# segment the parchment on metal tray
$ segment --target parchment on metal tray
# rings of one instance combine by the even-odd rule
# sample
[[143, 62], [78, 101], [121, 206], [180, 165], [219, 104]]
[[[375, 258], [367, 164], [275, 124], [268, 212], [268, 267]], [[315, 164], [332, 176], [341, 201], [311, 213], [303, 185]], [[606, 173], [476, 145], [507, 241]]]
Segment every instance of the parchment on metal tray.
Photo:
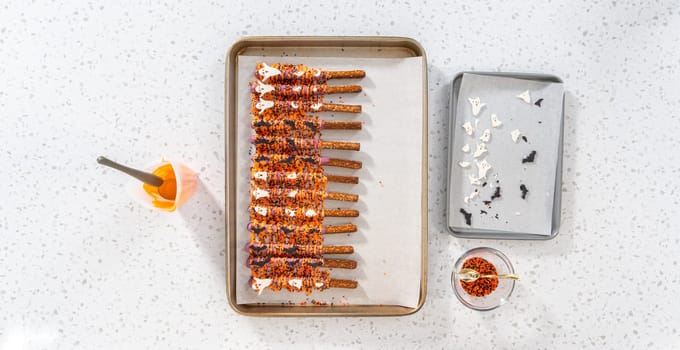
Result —
[[[451, 127], [448, 218], [449, 226], [453, 231], [478, 234], [509, 235], [519, 233], [529, 235], [550, 236], [553, 232], [553, 210], [556, 187], [556, 180], [560, 149], [563, 106], [563, 85], [559, 83], [484, 74], [464, 73], [461, 81]], [[484, 177], [480, 178], [484, 171], [486, 165], [491, 167]]]

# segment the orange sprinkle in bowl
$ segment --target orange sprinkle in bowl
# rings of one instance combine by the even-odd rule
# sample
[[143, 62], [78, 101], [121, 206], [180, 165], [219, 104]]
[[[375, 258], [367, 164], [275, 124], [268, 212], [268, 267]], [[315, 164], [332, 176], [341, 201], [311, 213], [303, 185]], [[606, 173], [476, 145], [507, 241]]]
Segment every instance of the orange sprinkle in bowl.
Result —
[[480, 289], [473, 289], [469, 282], [462, 282], [458, 277], [458, 273], [463, 268], [472, 265], [481, 266], [485, 269], [490, 269], [478, 272], [486, 274], [493, 270], [490, 266], [486, 266], [489, 262], [493, 267], [497, 274], [515, 274], [514, 268], [508, 258], [501, 252], [493, 248], [485, 247], [479, 247], [467, 251], [457, 260], [454, 266], [451, 278], [452, 287], [456, 296], [462, 304], [474, 310], [483, 311], [487, 311], [495, 309], [506, 303], [514, 290], [515, 280], [507, 279], [499, 279], [495, 281], [484, 281], [478, 280], [472, 283], [479, 282]]

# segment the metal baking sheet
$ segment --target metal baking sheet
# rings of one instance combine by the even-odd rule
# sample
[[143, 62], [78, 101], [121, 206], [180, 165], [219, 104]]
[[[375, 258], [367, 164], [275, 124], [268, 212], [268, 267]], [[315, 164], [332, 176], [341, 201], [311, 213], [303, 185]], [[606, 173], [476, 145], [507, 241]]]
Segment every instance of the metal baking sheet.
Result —
[[[447, 222], [449, 231], [456, 237], [469, 238], [514, 239], [552, 239], [559, 231], [561, 192], [561, 178], [563, 115], [564, 104], [560, 78], [549, 75], [513, 73], [486, 73], [470, 72], [457, 75], [453, 81], [451, 92], [448, 170]], [[466, 170], [476, 172], [475, 162], [484, 158], [474, 159], [470, 155], [475, 149], [482, 131], [487, 128], [491, 129], [492, 138], [489, 144], [488, 160], [507, 171], [492, 175], [488, 180], [489, 185], [484, 187], [472, 186], [463, 178]], [[553, 99], [558, 104], [539, 107], [532, 105], [538, 96], [532, 96], [531, 104], [527, 105], [514, 96], [524, 85], [529, 89], [548, 89], [541, 92], [548, 94], [552, 87], [559, 87]], [[540, 165], [523, 166], [505, 150], [510, 149], [527, 151], [536, 147], [543, 156]], [[482, 99], [488, 103], [476, 117], [471, 114], [468, 92], [461, 93], [461, 85], [479, 87], [475, 90], [487, 95]], [[529, 180], [526, 185], [536, 184], [535, 191], [530, 193], [529, 201], [521, 200], [519, 196], [519, 179]], [[504, 181], [497, 186], [503, 188], [503, 200], [494, 202], [489, 209], [481, 200], [488, 200], [498, 180]], [[513, 144], [509, 132], [519, 126], [529, 137], [528, 143], [520, 140], [518, 144]], [[473, 137], [466, 136], [461, 127], [465, 120], [480, 124]], [[497, 114], [504, 124], [497, 129], [491, 128], [489, 119], [491, 113]], [[479, 190], [481, 196], [464, 204], [463, 198], [475, 188]], [[464, 222], [460, 207], [472, 214], [472, 224], [469, 228]], [[470, 160], [471, 170], [462, 169], [457, 163], [462, 160]], [[545, 194], [550, 201], [537, 197], [540, 188], [550, 189]], [[467, 142], [471, 149], [468, 154], [463, 154], [460, 147]], [[535, 124], [536, 115], [543, 117], [543, 124]], [[544, 173], [551, 174], [546, 179]], [[549, 137], [552, 132], [556, 138]], [[516, 160], [519, 166], [513, 166]]]
[[[385, 37], [361, 37], [357, 38], [337, 37], [322, 38], [316, 37], [267, 37], [265, 38], [246, 38], [234, 44], [227, 54], [225, 100], [227, 173], [226, 178], [227, 210], [226, 214], [227, 234], [226, 244], [227, 284], [228, 300], [233, 309], [241, 314], [259, 316], [394, 316], [410, 314], [417, 311], [424, 303], [426, 287], [427, 221], [427, 155], [426, 68], [424, 52], [418, 43], [410, 39]], [[293, 56], [300, 57], [319, 57], [340, 58], [344, 57], [363, 58], [395, 58], [418, 57], [423, 58], [422, 79], [422, 86], [417, 89], [418, 93], [422, 93], [422, 113], [419, 118], [422, 122], [421, 149], [421, 164], [420, 215], [421, 219], [420, 232], [412, 232], [420, 237], [420, 262], [421, 270], [418, 304], [414, 307], [384, 304], [380, 305], [362, 305], [304, 306], [294, 303], [260, 303], [238, 304], [237, 268], [244, 266], [236, 257], [236, 251], [241, 248], [237, 243], [237, 215], [238, 197], [237, 177], [243, 174], [240, 170], [237, 155], [237, 141], [241, 139], [237, 130], [238, 122], [238, 58], [250, 55], [273, 57]]]

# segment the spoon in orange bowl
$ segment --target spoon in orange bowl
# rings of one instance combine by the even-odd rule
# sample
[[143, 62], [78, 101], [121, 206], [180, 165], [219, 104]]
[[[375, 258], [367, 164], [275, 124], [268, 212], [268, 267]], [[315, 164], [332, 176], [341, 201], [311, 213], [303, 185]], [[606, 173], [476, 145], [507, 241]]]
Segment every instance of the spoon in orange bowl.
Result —
[[97, 159], [98, 163], [120, 171], [129, 175], [148, 185], [158, 188], [158, 193], [164, 198], [170, 200], [174, 200], [176, 195], [176, 181], [173, 179], [169, 179], [165, 181], [160, 177], [156, 175], [125, 166], [100, 155]]

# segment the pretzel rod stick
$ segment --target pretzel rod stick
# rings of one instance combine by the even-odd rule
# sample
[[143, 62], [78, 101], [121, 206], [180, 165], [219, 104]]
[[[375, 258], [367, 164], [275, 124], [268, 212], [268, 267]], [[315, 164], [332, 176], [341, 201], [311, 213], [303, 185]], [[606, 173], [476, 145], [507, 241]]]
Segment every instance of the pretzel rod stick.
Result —
[[357, 288], [358, 284], [358, 282], [357, 281], [349, 280], [343, 280], [331, 279], [329, 282], [329, 287], [332, 288], [340, 288], [353, 289]]
[[349, 150], [355, 151], [359, 151], [360, 149], [360, 143], [356, 142], [331, 141], [321, 141], [321, 148], [326, 149]]
[[335, 130], [339, 129], [350, 130], [362, 130], [362, 123], [358, 121], [322, 121], [322, 128], [325, 129], [331, 130], [331, 129]]
[[[268, 267], [283, 272], [280, 270], [292, 270], [297, 269], [298, 271], [304, 269], [320, 267], [332, 268], [353, 269], [357, 268], [357, 262], [353, 260], [341, 259], [304, 258], [275, 257], [268, 256], [264, 257], [252, 257], [248, 259], [247, 266], [253, 268], [259, 268]], [[299, 272], [294, 272], [294, 274], [299, 274]], [[309, 272], [307, 275], [311, 275]]]
[[256, 65], [255, 77], [265, 83], [290, 82], [299, 82], [305, 84], [320, 83], [324, 83], [329, 79], [338, 79], [361, 78], [366, 76], [363, 70], [335, 71], [327, 71], [298, 64], [280, 64], [276, 63], [269, 65], [263, 62]]
[[320, 157], [312, 155], [305, 156], [274, 153], [276, 154], [256, 154], [253, 158], [254, 166], [261, 167], [269, 167], [274, 166], [281, 167], [280, 171], [295, 171], [301, 167], [308, 166], [323, 165], [355, 169], [359, 169], [362, 167], [362, 163], [358, 161], [340, 159], [324, 157]]
[[331, 86], [324, 84], [313, 84], [309, 85], [295, 84], [283, 84], [279, 83], [267, 84], [257, 80], [250, 83], [250, 87], [251, 93], [260, 95], [260, 97], [267, 98], [275, 98], [277, 97], [286, 99], [301, 98], [305, 99], [316, 96], [321, 96], [325, 94], [344, 93], [352, 93], [361, 92], [362, 90], [361, 86], [357, 85], [349, 85]]
[[355, 105], [333, 104], [328, 103], [330, 104], [323, 103], [320, 109], [321, 111], [338, 112], [357, 113], [361, 113], [362, 109], [362, 105]]
[[337, 93], [355, 93], [360, 92], [362, 91], [362, 87], [358, 85], [339, 85], [341, 86], [333, 85], [327, 85], [326, 88], [326, 93], [330, 94]]
[[323, 165], [339, 167], [345, 168], [356, 169], [361, 169], [362, 165], [362, 163], [358, 161], [346, 160], [342, 159], [330, 158], [325, 158], [327, 159], [322, 159], [321, 165], [322, 164]]
[[353, 246], [323, 246], [322, 249], [322, 253], [325, 254], [351, 254], [355, 251], [354, 250]]
[[351, 70], [349, 71], [327, 71], [325, 72], [329, 80], [330, 79], [339, 79], [358, 78], [362, 78], [366, 76], [365, 71], [361, 70]]
[[324, 216], [329, 217], [357, 217], [359, 216], [359, 212], [358, 210], [350, 209], [331, 209], [329, 210], [324, 210]]
[[328, 182], [343, 183], [354, 184], [358, 184], [359, 180], [357, 176], [347, 176], [335, 175], [327, 174], [326, 177]]
[[328, 234], [345, 233], [356, 232], [357, 228], [355, 224], [347, 223], [349, 224], [335, 225], [330, 225], [325, 227], [325, 233]]
[[339, 192], [327, 192], [327, 199], [331, 200], [346, 201], [357, 202], [359, 197], [358, 195]]
[[355, 251], [352, 246], [330, 246], [308, 245], [284, 244], [266, 244], [250, 243], [245, 247], [252, 256], [258, 256], [263, 257], [267, 256], [284, 257], [320, 257], [324, 254], [351, 254]]
[[261, 222], [251, 222], [247, 224], [247, 230], [257, 233], [263, 232], [270, 233], [276, 233], [281, 232], [287, 234], [302, 234], [309, 235], [321, 233], [331, 234], [342, 233], [349, 233], [358, 231], [356, 225], [350, 223], [338, 225], [330, 225], [323, 227], [320, 229], [315, 226], [281, 225], [269, 224]]
[[332, 149], [360, 151], [360, 143], [356, 142], [336, 141], [319, 141], [318, 136], [312, 137], [292, 137], [270, 136], [257, 136], [253, 135], [250, 139], [252, 143], [256, 145], [257, 152], [262, 153], [284, 153], [288, 152], [307, 153], [314, 153], [320, 147], [323, 149]]
[[322, 267], [331, 268], [353, 269], [357, 268], [357, 262], [353, 260], [337, 259], [323, 259], [323, 263]]

